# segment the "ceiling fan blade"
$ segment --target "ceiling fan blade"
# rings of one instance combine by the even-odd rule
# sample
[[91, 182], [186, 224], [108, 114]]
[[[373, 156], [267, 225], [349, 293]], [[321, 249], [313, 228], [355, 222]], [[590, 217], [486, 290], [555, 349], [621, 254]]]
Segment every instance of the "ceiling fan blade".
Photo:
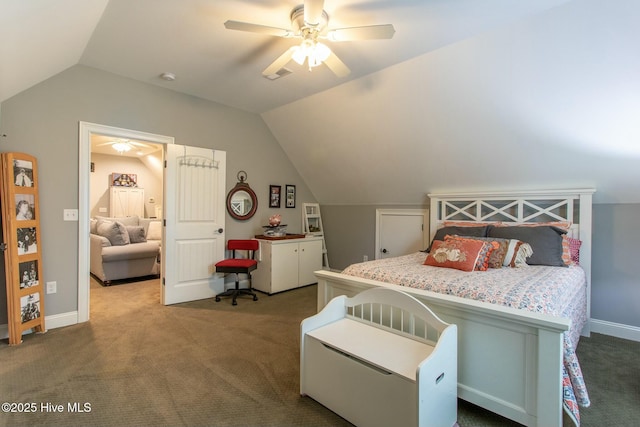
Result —
[[238, 21], [229, 20], [224, 23], [225, 28], [228, 29], [263, 34], [282, 37], [288, 37], [292, 36], [292, 31], [280, 28], [267, 26], [256, 24], [249, 23]]
[[324, 5], [324, 0], [304, 0], [304, 20], [307, 24], [311, 25], [315, 25], [319, 24], [321, 19]]
[[330, 54], [324, 62], [331, 71], [337, 76], [341, 78], [346, 76], [350, 74], [350, 70], [338, 57], [335, 53], [331, 52]]
[[327, 34], [326, 38], [332, 41], [353, 41], [379, 39], [391, 39], [395, 32], [395, 30], [392, 24], [385, 24], [381, 25], [377, 25], [357, 27], [352, 27], [330, 30]]
[[129, 141], [126, 142], [134, 146], [138, 147], [147, 148], [151, 148], [151, 146], [150, 145], [139, 142], [137, 142], [129, 140]]
[[265, 69], [262, 73], [263, 76], [268, 76], [272, 75], [276, 73], [288, 63], [292, 58], [293, 54], [297, 47], [298, 46], [293, 46], [286, 51]]

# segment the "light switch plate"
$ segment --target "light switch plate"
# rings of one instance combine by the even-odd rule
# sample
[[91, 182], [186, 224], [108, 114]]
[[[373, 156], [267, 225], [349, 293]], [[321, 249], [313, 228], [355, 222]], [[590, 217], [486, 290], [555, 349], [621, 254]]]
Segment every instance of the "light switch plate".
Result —
[[57, 283], [56, 281], [52, 281], [50, 282], [46, 282], [46, 288], [47, 294], [52, 294], [57, 292]]
[[78, 221], [78, 209], [64, 209], [63, 213], [63, 217], [64, 221]]

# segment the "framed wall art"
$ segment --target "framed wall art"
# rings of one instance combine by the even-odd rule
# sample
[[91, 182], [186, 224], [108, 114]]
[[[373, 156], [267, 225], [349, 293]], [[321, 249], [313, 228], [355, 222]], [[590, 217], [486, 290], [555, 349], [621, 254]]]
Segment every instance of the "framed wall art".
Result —
[[281, 206], [281, 186], [277, 185], [270, 185], [269, 190], [269, 207], [274, 208], [280, 208]]
[[111, 173], [111, 186], [130, 187], [137, 187], [137, 175], [129, 173]]
[[285, 188], [285, 207], [288, 208], [295, 208], [296, 194], [296, 186], [294, 185], [286, 185]]

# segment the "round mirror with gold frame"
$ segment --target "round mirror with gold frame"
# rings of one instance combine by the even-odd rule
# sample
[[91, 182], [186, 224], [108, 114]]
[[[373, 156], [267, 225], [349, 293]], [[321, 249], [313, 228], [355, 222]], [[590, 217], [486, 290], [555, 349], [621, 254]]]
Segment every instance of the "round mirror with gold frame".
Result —
[[240, 171], [237, 176], [239, 182], [229, 192], [227, 196], [227, 210], [230, 216], [238, 220], [247, 220], [254, 216], [258, 205], [257, 197], [255, 193], [245, 181], [247, 176], [246, 172]]

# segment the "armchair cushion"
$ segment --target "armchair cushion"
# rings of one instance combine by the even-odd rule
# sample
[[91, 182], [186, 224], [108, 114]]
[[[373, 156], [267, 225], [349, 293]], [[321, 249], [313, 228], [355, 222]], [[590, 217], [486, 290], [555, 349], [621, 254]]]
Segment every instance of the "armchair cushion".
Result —
[[148, 258], [155, 258], [159, 252], [159, 246], [157, 242], [147, 242], [141, 243], [123, 246], [110, 246], [112, 247], [102, 249], [102, 262], [105, 263], [124, 260], [128, 261], [137, 259]]

